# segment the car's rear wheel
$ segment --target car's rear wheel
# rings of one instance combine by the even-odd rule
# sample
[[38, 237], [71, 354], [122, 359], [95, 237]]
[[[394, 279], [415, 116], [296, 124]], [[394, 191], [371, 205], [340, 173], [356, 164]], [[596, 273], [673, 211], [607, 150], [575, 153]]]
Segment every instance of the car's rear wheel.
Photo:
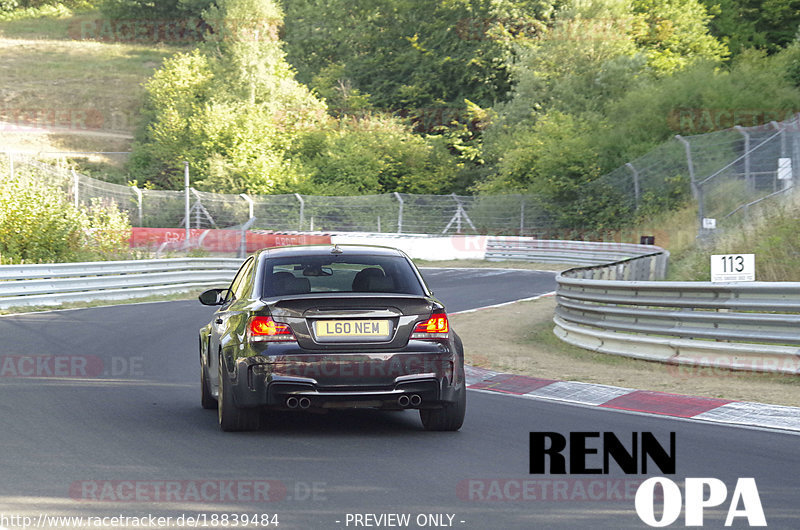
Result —
[[445, 404], [441, 409], [420, 409], [420, 418], [425, 429], [429, 431], [456, 431], [460, 429], [463, 424], [466, 408], [466, 388], [462, 386], [455, 402]]
[[260, 419], [260, 411], [256, 408], [248, 409], [236, 407], [233, 398], [233, 388], [228, 376], [224, 361], [220, 357], [219, 364], [219, 388], [217, 401], [218, 409], [218, 418], [220, 429], [227, 432], [242, 431], [252, 431], [259, 429]]
[[201, 361], [201, 404], [204, 409], [216, 409], [218, 405], [217, 399], [212, 396], [210, 389], [210, 384], [208, 378], [208, 370], [204, 363]]

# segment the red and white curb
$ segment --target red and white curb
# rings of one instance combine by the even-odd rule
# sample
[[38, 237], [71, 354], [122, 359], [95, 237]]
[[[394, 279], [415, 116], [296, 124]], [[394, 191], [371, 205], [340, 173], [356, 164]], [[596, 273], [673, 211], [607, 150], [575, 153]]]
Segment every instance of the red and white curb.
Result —
[[468, 389], [526, 397], [551, 400], [609, 409], [736, 425], [800, 432], [800, 408], [713, 398], [680, 395], [661, 392], [637, 390], [612, 386], [538, 378], [527, 376], [502, 373], [468, 366], [466, 372]]

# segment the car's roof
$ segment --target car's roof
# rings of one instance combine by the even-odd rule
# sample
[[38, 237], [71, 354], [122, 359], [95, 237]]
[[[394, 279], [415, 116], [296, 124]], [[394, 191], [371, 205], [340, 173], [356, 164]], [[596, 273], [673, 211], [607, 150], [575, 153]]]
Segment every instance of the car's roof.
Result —
[[344, 256], [348, 255], [391, 256], [405, 256], [402, 252], [397, 249], [383, 246], [347, 244], [343, 245], [326, 244], [324, 245], [304, 245], [273, 247], [263, 249], [257, 252], [258, 255], [267, 254], [266, 258], [285, 257], [294, 257], [323, 256], [340, 255]]

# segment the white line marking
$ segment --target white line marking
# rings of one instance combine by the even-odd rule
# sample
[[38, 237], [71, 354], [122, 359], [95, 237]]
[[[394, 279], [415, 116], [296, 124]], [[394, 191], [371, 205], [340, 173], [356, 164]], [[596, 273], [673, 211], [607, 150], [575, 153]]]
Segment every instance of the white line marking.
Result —
[[450, 312], [447, 314], [454, 315], [475, 312], [482, 310], [505, 306], [520, 302], [532, 301], [551, 296], [555, 295], [555, 291], [551, 291], [553, 292], [546, 293], [532, 297], [520, 299], [512, 301], [465, 310], [456, 312]]
[[506, 393], [483, 389], [474, 389], [468, 387], [468, 391], [512, 398], [518, 398], [548, 402], [556, 402], [564, 405], [597, 410], [669, 420], [673, 420], [698, 423], [703, 423], [709, 425], [737, 428], [766, 432], [800, 436], [800, 431], [789, 430], [771, 427], [731, 423], [720, 420], [713, 420], [702, 418], [690, 418], [643, 412], [612, 408], [599, 407], [595, 405], [569, 401], [565, 401], [554, 397], [545, 397], [529, 394], [520, 395]]

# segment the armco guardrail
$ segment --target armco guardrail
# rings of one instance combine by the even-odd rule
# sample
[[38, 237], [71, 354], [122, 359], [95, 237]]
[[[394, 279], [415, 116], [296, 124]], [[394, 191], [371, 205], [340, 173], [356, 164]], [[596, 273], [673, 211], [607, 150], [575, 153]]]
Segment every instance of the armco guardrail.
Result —
[[186, 258], [55, 264], [11, 265], [0, 266], [0, 308], [20, 306], [51, 305], [76, 301], [115, 300], [178, 292], [208, 286], [229, 284], [243, 260], [226, 258]]
[[780, 282], [724, 283], [651, 281], [664, 277], [666, 255], [655, 254], [603, 266], [572, 269], [558, 275], [557, 306], [554, 318], [556, 335], [566, 342], [594, 351], [680, 365], [800, 374], [800, 335], [796, 332], [800, 324], [800, 283]]
[[646, 254], [661, 252], [661, 248], [656, 246], [619, 243], [595, 242], [563, 240], [540, 240], [526, 237], [499, 236], [487, 238], [485, 258], [490, 261], [501, 261], [508, 260], [531, 261], [547, 263], [563, 263], [585, 265], [593, 265], [606, 264]]

